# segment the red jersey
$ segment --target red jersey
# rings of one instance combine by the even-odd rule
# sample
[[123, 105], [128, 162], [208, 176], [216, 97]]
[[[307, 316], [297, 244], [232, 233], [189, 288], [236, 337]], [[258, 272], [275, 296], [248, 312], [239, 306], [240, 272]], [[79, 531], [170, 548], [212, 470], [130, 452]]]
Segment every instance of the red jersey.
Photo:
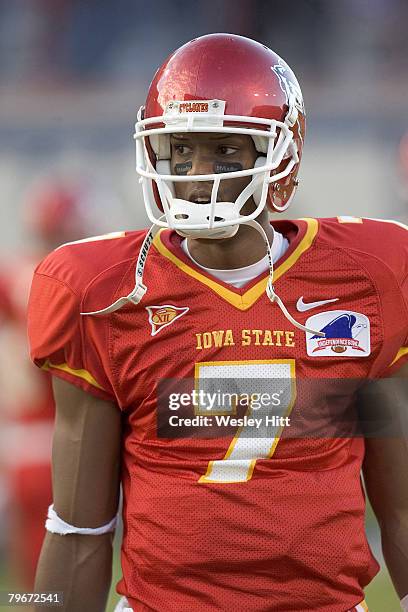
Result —
[[[293, 328], [276, 304], [271, 304], [265, 293], [267, 272], [239, 290], [214, 278], [188, 260], [180, 245], [182, 239], [174, 232], [164, 229], [156, 237], [147, 260], [144, 281], [149, 290], [139, 305], [129, 304], [113, 314], [81, 317], [80, 313], [101, 309], [133, 290], [135, 262], [146, 231], [119, 233], [63, 246], [46, 258], [36, 270], [30, 298], [29, 329], [32, 357], [37, 365], [101, 398], [116, 402], [123, 413], [123, 509], [122, 578], [117, 590], [127, 597], [133, 610], [205, 611], [216, 610], [345, 612], [363, 600], [363, 588], [379, 570], [366, 541], [364, 526], [365, 503], [360, 477], [364, 446], [362, 437], [290, 438], [282, 428], [269, 439], [243, 438], [244, 424], [230, 436], [162, 438], [157, 431], [157, 386], [159, 379], [248, 378], [286, 378], [291, 391], [284, 413], [309, 409], [304, 397], [296, 397], [295, 382], [302, 379], [363, 379], [388, 376], [408, 359], [408, 232], [397, 224], [364, 219], [338, 218], [272, 222], [275, 228], [289, 239], [289, 248], [275, 266], [275, 290], [295, 318], [315, 331], [325, 330], [325, 338]], [[312, 406], [328, 407], [332, 399], [322, 386], [321, 397], [309, 398]]]

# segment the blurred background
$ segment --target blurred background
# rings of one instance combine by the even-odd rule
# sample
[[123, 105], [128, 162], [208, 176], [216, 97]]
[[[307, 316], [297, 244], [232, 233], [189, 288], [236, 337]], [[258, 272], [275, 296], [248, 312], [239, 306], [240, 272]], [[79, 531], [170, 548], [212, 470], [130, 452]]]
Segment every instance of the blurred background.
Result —
[[[408, 59], [408, 3], [404, 0], [297, 0], [296, 4], [280, 0], [165, 0], [150, 3], [131, 0], [0, 0], [0, 490], [0, 589], [30, 588], [47, 505], [50, 501], [49, 464], [53, 409], [48, 382], [27, 363], [25, 346], [25, 306], [33, 267], [41, 257], [58, 243], [108, 231], [145, 227], [147, 222], [134, 168], [133, 124], [155, 70], [171, 51], [195, 36], [219, 30], [254, 37], [277, 51], [295, 70], [304, 92], [308, 123], [300, 186], [289, 216], [355, 215], [408, 220]], [[367, 590], [371, 612], [396, 612], [400, 608], [384, 569]], [[375, 554], [383, 565], [375, 521], [369, 511], [366, 524]], [[116, 559], [115, 578], [120, 570]]]

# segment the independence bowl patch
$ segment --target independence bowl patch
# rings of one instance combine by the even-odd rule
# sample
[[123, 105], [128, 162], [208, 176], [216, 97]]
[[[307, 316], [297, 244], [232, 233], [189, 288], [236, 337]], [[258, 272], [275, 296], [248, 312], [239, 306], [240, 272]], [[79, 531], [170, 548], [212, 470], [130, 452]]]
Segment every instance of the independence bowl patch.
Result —
[[306, 322], [306, 327], [326, 333], [324, 338], [310, 333], [306, 333], [306, 339], [307, 355], [315, 357], [364, 357], [370, 355], [371, 350], [370, 341], [370, 323], [368, 317], [360, 313], [342, 310], [334, 310], [316, 314], [308, 318]]

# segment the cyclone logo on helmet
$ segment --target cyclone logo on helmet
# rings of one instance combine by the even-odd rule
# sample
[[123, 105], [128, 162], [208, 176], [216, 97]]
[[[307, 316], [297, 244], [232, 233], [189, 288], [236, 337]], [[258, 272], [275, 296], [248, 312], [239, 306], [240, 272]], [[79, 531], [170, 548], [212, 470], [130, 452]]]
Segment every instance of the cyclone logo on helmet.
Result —
[[305, 112], [303, 97], [299, 84], [292, 78], [288, 78], [287, 72], [291, 72], [289, 68], [281, 58], [278, 64], [275, 64], [272, 68], [272, 70], [278, 78], [280, 86], [286, 97], [286, 102], [289, 106], [294, 105], [297, 109], [303, 113]]

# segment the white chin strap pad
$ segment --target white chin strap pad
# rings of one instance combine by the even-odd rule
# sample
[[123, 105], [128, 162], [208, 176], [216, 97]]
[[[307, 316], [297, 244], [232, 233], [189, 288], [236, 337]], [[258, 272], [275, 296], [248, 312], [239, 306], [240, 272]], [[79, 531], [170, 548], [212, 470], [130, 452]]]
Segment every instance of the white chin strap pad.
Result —
[[[209, 224], [212, 213], [212, 204], [202, 204], [198, 205], [189, 201], [175, 198], [172, 203], [169, 213], [171, 225], [177, 228], [177, 224], [184, 223], [191, 226], [198, 225], [205, 227]], [[215, 217], [215, 221], [229, 221], [234, 227], [239, 216], [235, 209], [234, 204], [230, 202], [217, 202], [217, 212]], [[216, 229], [222, 229], [216, 226], [209, 228], [210, 232]], [[227, 229], [229, 234], [230, 228], [222, 228], [225, 230]], [[207, 228], [203, 231], [207, 232]], [[188, 229], [188, 227], [183, 229]]]

